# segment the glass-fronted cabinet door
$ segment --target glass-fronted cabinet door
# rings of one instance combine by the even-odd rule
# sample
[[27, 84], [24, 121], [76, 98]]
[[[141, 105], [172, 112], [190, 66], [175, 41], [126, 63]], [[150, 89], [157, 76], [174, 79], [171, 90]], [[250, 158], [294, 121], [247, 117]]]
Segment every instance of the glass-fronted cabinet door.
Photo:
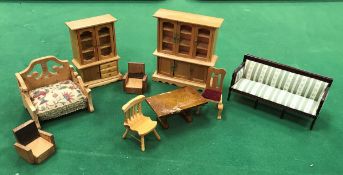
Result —
[[101, 60], [114, 57], [115, 55], [115, 48], [113, 31], [112, 24], [108, 24], [104, 25], [95, 27], [97, 42], [98, 47], [97, 48], [98, 52], [99, 60]]
[[168, 53], [175, 53], [177, 39], [176, 36], [176, 23], [175, 21], [171, 21], [160, 19], [159, 24], [159, 42], [158, 51]]
[[191, 57], [192, 55], [192, 51], [194, 40], [194, 29], [193, 25], [189, 24], [182, 23], [178, 23], [178, 29], [176, 34], [177, 40], [177, 44], [176, 53], [180, 56], [187, 57]]
[[196, 27], [195, 38], [196, 38], [194, 42], [195, 44], [194, 53], [194, 57], [197, 59], [206, 60], [210, 58], [211, 54], [212, 37], [213, 33], [211, 29], [206, 27], [198, 26]]
[[98, 60], [96, 48], [96, 41], [95, 37], [94, 30], [90, 29], [82, 29], [78, 31], [79, 45], [80, 50], [81, 64], [86, 64], [97, 61]]

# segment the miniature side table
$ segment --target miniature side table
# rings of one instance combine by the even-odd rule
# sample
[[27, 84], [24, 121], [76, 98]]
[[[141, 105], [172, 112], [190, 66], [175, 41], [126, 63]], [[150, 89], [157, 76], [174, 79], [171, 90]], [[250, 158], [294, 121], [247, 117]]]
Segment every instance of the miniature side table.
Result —
[[154, 111], [157, 115], [157, 118], [163, 128], [169, 128], [168, 122], [167, 121], [167, 117], [171, 116], [173, 114], [179, 113], [184, 117], [186, 121], [191, 122], [192, 118], [190, 114], [190, 109], [198, 106], [206, 104], [208, 100], [201, 96], [201, 94], [191, 87], [186, 87], [178, 89], [168, 92], [167, 92], [150, 97], [146, 98], [146, 100], [149, 105]]

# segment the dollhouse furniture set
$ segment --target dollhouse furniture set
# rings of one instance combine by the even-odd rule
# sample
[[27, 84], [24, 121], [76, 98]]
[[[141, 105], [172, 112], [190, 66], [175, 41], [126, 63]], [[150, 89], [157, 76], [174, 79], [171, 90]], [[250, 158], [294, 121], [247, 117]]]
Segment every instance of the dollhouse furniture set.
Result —
[[288, 111], [292, 111], [303, 114], [312, 118], [314, 118], [309, 128], [312, 130], [321, 108], [326, 98], [329, 89], [333, 81], [333, 79], [315, 74], [271, 61], [250, 55], [245, 55], [242, 64], [233, 72], [231, 83], [229, 90], [228, 99], [229, 100], [231, 91], [251, 97], [255, 99], [255, 108], [259, 101], [271, 103], [282, 108], [281, 117], [283, 117], [284, 113]]
[[[46, 120], [58, 117], [79, 110], [87, 108], [91, 113], [94, 109], [90, 92], [90, 89], [85, 86], [82, 80], [69, 64], [67, 60], [60, 60], [53, 56], [47, 56], [33, 60], [32, 60], [28, 67], [22, 71], [15, 74], [17, 79], [21, 97], [24, 105], [35, 122], [38, 128], [41, 128], [39, 120]], [[37, 69], [42, 71], [39, 73], [36, 71]]]
[[160, 137], [156, 130], [157, 122], [150, 119], [150, 117], [145, 116], [142, 112], [142, 102], [144, 101], [145, 97], [144, 95], [139, 95], [125, 104], [122, 108], [122, 109], [124, 113], [124, 125], [126, 129], [122, 137], [125, 139], [129, 131], [133, 131], [137, 133], [140, 136], [141, 148], [142, 151], [145, 151], [145, 141], [144, 136], [151, 132], [153, 132], [157, 139], [158, 140], [160, 140]]
[[[73, 56], [72, 62], [80, 74], [76, 73], [66, 60], [60, 60], [53, 56], [44, 57], [33, 60], [25, 70], [15, 74], [24, 106], [28, 111], [33, 119], [12, 130], [17, 140], [14, 146], [20, 156], [31, 163], [40, 163], [55, 151], [55, 145], [53, 135], [40, 130], [39, 120], [46, 120], [58, 117], [78, 110], [87, 108], [90, 112], [94, 111], [89, 88], [95, 87], [121, 80], [122, 76], [118, 68], [119, 57], [116, 50], [115, 31], [114, 24], [117, 19], [108, 14], [100, 16], [68, 22], [65, 22], [69, 29]], [[177, 85], [183, 88], [146, 98], [142, 95], [137, 96], [123, 106], [125, 131], [122, 137], [125, 139], [130, 130], [140, 135], [141, 151], [145, 150], [145, 136], [152, 131], [158, 140], [161, 140], [156, 130], [157, 122], [153, 121], [142, 113], [142, 103], [144, 99], [156, 114], [158, 120], [164, 128], [169, 128], [167, 118], [175, 114], [181, 114], [188, 122], [192, 122], [191, 111], [195, 107], [199, 113], [200, 106], [210, 102], [217, 103], [218, 113], [216, 118], [221, 119], [223, 110], [222, 95], [223, 81], [226, 73], [224, 69], [213, 68], [218, 58], [215, 54], [216, 37], [224, 19], [163, 9], [159, 9], [153, 16], [157, 18], [157, 48], [152, 55], [156, 55], [157, 68], [152, 76], [152, 80]], [[250, 55], [245, 55], [242, 64], [234, 71], [229, 89], [228, 100], [232, 91], [254, 98], [256, 107], [259, 101], [272, 103], [282, 107], [281, 117], [287, 111], [293, 111], [302, 113], [314, 119], [309, 129], [312, 129], [332, 83], [332, 79]], [[130, 62], [128, 66], [128, 71], [123, 78], [123, 88], [125, 92], [130, 93], [143, 94], [147, 89], [147, 76], [145, 72], [145, 64]], [[202, 93], [198, 93], [197, 89], [203, 89]], [[41, 69], [40, 74], [35, 70]]]
[[40, 163], [46, 159], [55, 152], [55, 144], [53, 135], [47, 132], [38, 129], [34, 121], [30, 120], [13, 129], [13, 132], [16, 139], [16, 144], [15, 142], [14, 146], [18, 154], [24, 159], [28, 162], [33, 164], [33, 163], [37, 164]]
[[112, 16], [110, 14], [89, 18], [69, 22], [65, 22], [69, 29], [72, 48], [73, 54], [73, 58], [72, 62], [78, 70], [87, 87], [91, 88], [103, 85], [120, 80], [121, 80], [122, 76], [118, 69], [118, 63], [119, 57], [116, 50], [115, 33], [114, 22], [118, 20]]

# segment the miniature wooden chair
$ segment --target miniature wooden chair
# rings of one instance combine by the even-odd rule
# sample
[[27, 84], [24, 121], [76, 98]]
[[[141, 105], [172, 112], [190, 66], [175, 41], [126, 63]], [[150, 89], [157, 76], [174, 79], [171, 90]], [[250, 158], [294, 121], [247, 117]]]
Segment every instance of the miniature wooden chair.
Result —
[[[46, 120], [62, 116], [75, 111], [86, 108], [91, 112], [94, 111], [91, 95], [91, 90], [87, 87], [86, 87], [81, 78], [73, 69], [72, 65], [69, 65], [68, 60], [60, 60], [53, 56], [47, 56], [45, 57], [39, 58], [32, 60], [27, 68], [20, 72], [15, 74], [24, 106], [28, 111], [35, 122], [38, 128], [42, 128], [38, 120]], [[48, 63], [53, 63], [54, 66], [49, 67]], [[40, 69], [41, 72], [34, 71]]]
[[224, 69], [219, 69], [212, 67], [211, 66], [208, 70], [207, 80], [206, 83], [206, 87], [203, 93], [202, 92], [202, 96], [212, 102], [217, 103], [218, 111], [217, 119], [221, 120], [221, 116], [223, 108], [224, 107], [222, 101], [222, 92], [223, 82], [226, 72]]
[[157, 140], [160, 140], [160, 137], [155, 128], [156, 128], [157, 122], [150, 119], [150, 117], [144, 116], [142, 112], [142, 102], [145, 98], [145, 96], [144, 95], [140, 95], [131, 100], [122, 107], [122, 109], [124, 113], [124, 125], [126, 129], [122, 137], [124, 139], [125, 139], [129, 131], [132, 131], [137, 132], [140, 137], [141, 146], [141, 150], [145, 152], [145, 149], [144, 136], [153, 131], [154, 135], [156, 136]]
[[143, 63], [128, 62], [128, 73], [125, 74], [123, 78], [123, 88], [126, 93], [129, 93], [142, 94], [146, 91], [147, 87], [147, 76], [145, 73], [145, 64]]
[[38, 129], [33, 120], [30, 120], [13, 129], [13, 132], [16, 138], [16, 142], [14, 146], [18, 154], [24, 159], [28, 162], [34, 164], [38, 164], [45, 160], [46, 159], [55, 152], [55, 144], [53, 135], [44, 131]]

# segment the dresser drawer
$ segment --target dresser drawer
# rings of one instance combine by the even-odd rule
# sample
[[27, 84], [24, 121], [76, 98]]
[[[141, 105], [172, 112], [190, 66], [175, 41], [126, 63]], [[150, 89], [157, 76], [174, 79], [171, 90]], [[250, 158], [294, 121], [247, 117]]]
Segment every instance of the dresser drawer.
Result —
[[109, 73], [117, 71], [117, 67], [108, 67], [110, 68], [100, 69], [101, 73], [102, 74]]
[[117, 69], [117, 61], [112, 61], [114, 62], [111, 62], [103, 64], [100, 65], [100, 69], [104, 69], [112, 67], [116, 67]]
[[103, 73], [101, 74], [101, 78], [106, 78], [110, 77], [115, 76], [118, 74], [118, 71], [114, 71], [114, 72], [107, 73]]

